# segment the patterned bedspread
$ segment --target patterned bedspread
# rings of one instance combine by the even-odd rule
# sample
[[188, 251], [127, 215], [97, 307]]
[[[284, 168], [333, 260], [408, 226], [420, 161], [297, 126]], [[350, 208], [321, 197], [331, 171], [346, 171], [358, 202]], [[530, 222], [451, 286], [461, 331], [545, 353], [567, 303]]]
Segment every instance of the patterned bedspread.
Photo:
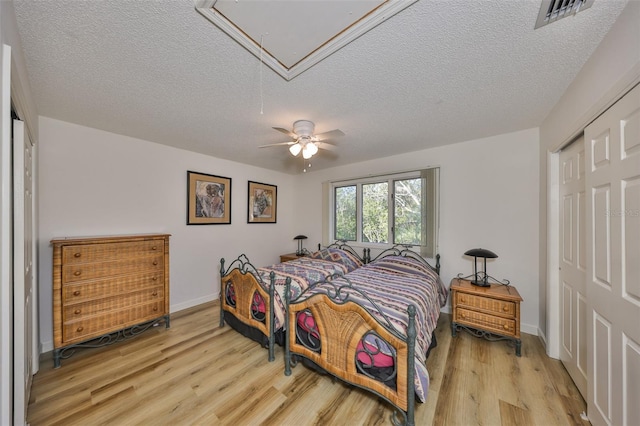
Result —
[[[343, 278], [335, 278], [330, 285], [321, 283], [308, 290], [309, 297], [317, 293], [327, 293], [337, 286], [350, 285], [368, 296], [370, 300], [355, 292], [349, 292], [349, 299], [366, 308], [382, 324], [387, 324], [386, 317], [393, 328], [405, 337], [408, 322], [407, 307], [412, 303], [416, 308], [416, 373], [415, 377], [416, 393], [421, 401], [425, 400], [429, 382], [429, 378], [425, 363], [427, 351], [430, 345], [433, 331], [436, 327], [441, 308], [446, 303], [448, 291], [435, 271], [413, 258], [398, 256], [388, 256], [361, 267], [346, 275], [349, 282]], [[378, 308], [374, 307], [372, 301]]]
[[258, 272], [262, 280], [261, 284], [267, 292], [270, 281], [269, 275], [273, 271], [275, 275], [275, 292], [274, 309], [275, 323], [274, 330], [279, 330], [285, 322], [284, 316], [285, 308], [284, 303], [285, 281], [287, 277], [291, 278], [291, 289], [292, 297], [296, 297], [312, 284], [323, 280], [329, 276], [337, 273], [346, 274], [362, 266], [361, 261], [346, 251], [331, 248], [316, 252], [308, 257], [301, 257], [291, 261], [272, 265], [268, 267], [259, 268]]

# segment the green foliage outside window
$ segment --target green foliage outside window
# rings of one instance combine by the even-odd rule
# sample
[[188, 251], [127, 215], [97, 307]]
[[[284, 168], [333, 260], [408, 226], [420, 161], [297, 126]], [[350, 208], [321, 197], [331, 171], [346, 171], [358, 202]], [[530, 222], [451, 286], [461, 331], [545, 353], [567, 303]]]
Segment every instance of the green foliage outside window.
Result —
[[362, 242], [383, 243], [388, 242], [388, 182], [365, 184], [362, 187], [363, 194], [362, 199]]
[[357, 223], [356, 196], [356, 185], [351, 186], [339, 187], [335, 187], [335, 239], [339, 240], [356, 241]]
[[416, 178], [414, 179], [398, 180], [394, 181], [394, 243], [410, 244], [417, 245], [421, 245], [422, 223], [422, 179]]

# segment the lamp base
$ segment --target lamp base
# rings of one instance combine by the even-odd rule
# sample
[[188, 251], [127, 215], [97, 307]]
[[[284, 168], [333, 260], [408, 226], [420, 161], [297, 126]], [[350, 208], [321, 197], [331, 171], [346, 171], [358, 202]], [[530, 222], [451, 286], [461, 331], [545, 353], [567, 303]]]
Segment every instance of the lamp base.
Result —
[[491, 284], [487, 282], [480, 280], [470, 280], [470, 283], [476, 286], [483, 287], [490, 287]]

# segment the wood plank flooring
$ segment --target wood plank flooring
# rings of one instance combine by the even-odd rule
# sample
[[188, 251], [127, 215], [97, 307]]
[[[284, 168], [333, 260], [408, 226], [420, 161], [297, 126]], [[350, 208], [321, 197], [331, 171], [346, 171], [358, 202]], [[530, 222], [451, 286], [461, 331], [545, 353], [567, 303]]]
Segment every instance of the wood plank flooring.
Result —
[[[377, 397], [297, 365], [290, 377], [283, 376], [283, 349], [277, 346], [275, 362], [267, 362], [267, 351], [227, 326], [219, 328], [219, 303], [213, 302], [172, 314], [170, 330], [161, 325], [131, 340], [100, 349], [82, 349], [55, 370], [50, 354], [43, 355], [40, 370], [34, 378], [27, 420], [32, 425], [292, 425], [390, 425], [391, 408]], [[450, 316], [442, 314], [437, 329], [438, 347], [431, 352], [427, 365], [432, 379], [426, 403], [416, 403], [416, 425], [589, 425], [579, 417], [587, 407], [560, 362], [547, 357], [537, 337], [523, 334], [522, 357], [515, 356], [513, 347], [507, 341], [487, 342], [462, 331], [453, 339], [450, 334]]]

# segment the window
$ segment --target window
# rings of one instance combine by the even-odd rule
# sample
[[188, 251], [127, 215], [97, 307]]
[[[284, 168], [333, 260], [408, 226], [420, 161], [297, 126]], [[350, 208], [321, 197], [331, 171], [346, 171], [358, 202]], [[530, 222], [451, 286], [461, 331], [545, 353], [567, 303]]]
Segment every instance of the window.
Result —
[[333, 215], [329, 225], [329, 234], [332, 240], [345, 240], [365, 245], [385, 247], [395, 244], [407, 244], [420, 247], [421, 255], [433, 257], [437, 241], [437, 193], [439, 173], [438, 167], [420, 171], [391, 175], [378, 176], [331, 183], [332, 193], [329, 204]]

